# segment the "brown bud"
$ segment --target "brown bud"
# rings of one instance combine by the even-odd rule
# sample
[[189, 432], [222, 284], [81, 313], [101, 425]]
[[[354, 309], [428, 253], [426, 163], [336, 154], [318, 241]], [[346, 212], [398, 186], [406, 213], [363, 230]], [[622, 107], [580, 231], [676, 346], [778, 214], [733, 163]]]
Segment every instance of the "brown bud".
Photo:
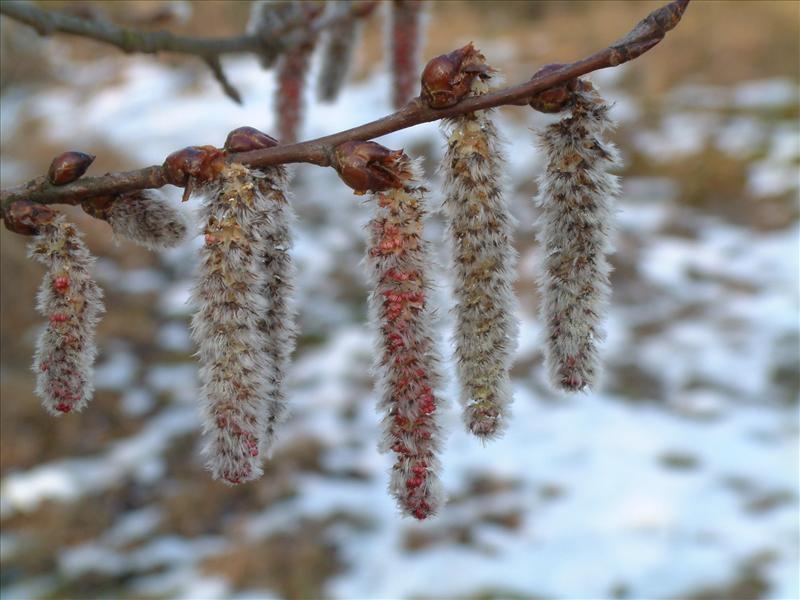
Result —
[[487, 76], [491, 69], [485, 62], [485, 58], [471, 43], [450, 53], [439, 56], [429, 61], [423, 71], [421, 81], [421, 98], [430, 108], [444, 108], [454, 106], [469, 93], [473, 81], [476, 76]]
[[95, 159], [96, 156], [77, 151], [69, 151], [61, 154], [54, 158], [48, 170], [48, 180], [54, 185], [64, 185], [74, 181], [83, 175]]
[[252, 127], [244, 126], [233, 130], [228, 134], [224, 146], [225, 153], [237, 153], [266, 148], [273, 147], [279, 144], [278, 140]]
[[403, 155], [403, 150], [392, 151], [374, 142], [356, 141], [350, 141], [337, 146], [334, 151], [334, 166], [343, 181], [358, 193], [362, 194], [368, 191], [381, 191], [392, 188], [402, 188], [402, 175], [397, 168], [397, 159]]
[[24, 235], [37, 235], [42, 226], [52, 221], [58, 213], [46, 205], [37, 204], [26, 200], [22, 200], [13, 203], [6, 210], [3, 217], [5, 227], [10, 231]]
[[96, 196], [84, 199], [81, 202], [81, 207], [86, 213], [93, 217], [106, 220], [108, 210], [111, 204], [123, 196], [102, 195], [104, 196]]
[[163, 163], [164, 176], [168, 183], [181, 187], [185, 187], [191, 178], [201, 181], [209, 181], [216, 178], [224, 166], [224, 152], [213, 146], [190, 146], [170, 154]]
[[[590, 83], [586, 82], [577, 78], [573, 78], [561, 84], [546, 89], [532, 96], [529, 103], [531, 107], [540, 112], [547, 113], [556, 113], [565, 110], [572, 103], [575, 91], [589, 91], [593, 89]], [[548, 64], [539, 69], [531, 79], [553, 73], [566, 65], [561, 64]]]

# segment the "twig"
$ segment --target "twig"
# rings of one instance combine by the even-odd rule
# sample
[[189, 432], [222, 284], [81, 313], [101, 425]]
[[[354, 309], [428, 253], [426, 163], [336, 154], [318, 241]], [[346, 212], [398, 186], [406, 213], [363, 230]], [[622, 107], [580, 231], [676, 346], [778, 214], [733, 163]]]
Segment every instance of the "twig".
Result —
[[180, 53], [199, 57], [209, 66], [227, 94], [236, 101], [239, 94], [235, 91], [222, 72], [220, 58], [224, 54], [249, 53], [261, 56], [274, 57], [288, 49], [302, 44], [324, 29], [343, 21], [364, 16], [376, 2], [372, 1], [354, 3], [351, 10], [317, 19], [311, 25], [303, 18], [297, 18], [270, 32], [223, 38], [190, 37], [178, 36], [166, 31], [147, 32], [121, 27], [103, 19], [89, 19], [66, 13], [42, 10], [26, 0], [6, 0], [0, 3], [0, 13], [31, 27], [43, 36], [59, 33], [71, 34], [112, 45], [127, 53], [138, 53], [153, 54], [160, 52]]
[[[678, 24], [690, 0], [675, 0], [653, 12], [640, 22], [626, 35], [608, 47], [586, 58], [534, 77], [529, 81], [480, 96], [468, 98], [452, 107], [444, 109], [432, 109], [424, 105], [419, 98], [413, 100], [399, 111], [372, 122], [314, 140], [230, 155], [227, 160], [255, 167], [292, 163], [307, 163], [330, 167], [333, 149], [345, 141], [368, 140], [423, 123], [456, 116], [498, 106], [527, 104], [532, 96], [544, 90], [597, 70], [616, 66], [633, 59], [648, 51], [664, 38], [665, 34]], [[163, 187], [166, 182], [161, 166], [151, 166], [135, 171], [108, 174], [100, 177], [85, 177], [65, 186], [52, 186], [43, 178], [38, 178], [16, 187], [0, 190], [3, 212], [13, 202], [24, 199], [41, 204], [77, 204], [84, 198], [102, 195], [112, 195], [139, 189]]]

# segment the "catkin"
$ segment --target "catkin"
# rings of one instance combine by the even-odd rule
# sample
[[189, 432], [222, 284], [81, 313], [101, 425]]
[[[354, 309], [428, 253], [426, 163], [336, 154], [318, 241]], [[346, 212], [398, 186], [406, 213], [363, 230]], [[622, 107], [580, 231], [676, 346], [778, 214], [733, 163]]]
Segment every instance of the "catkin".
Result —
[[422, 519], [434, 514], [442, 501], [441, 486], [437, 474], [440, 467], [438, 456], [441, 434], [437, 416], [440, 360], [434, 342], [429, 303], [429, 251], [422, 237], [425, 189], [420, 183], [420, 166], [402, 155], [397, 161], [406, 187], [373, 194], [375, 213], [369, 225], [369, 243], [367, 260], [373, 288], [369, 300], [372, 323], [378, 337], [376, 370], [379, 377], [380, 409], [386, 412], [383, 419], [384, 437], [381, 450], [395, 453], [389, 488], [404, 513]]
[[[345, 82], [353, 60], [354, 50], [361, 36], [362, 24], [361, 19], [351, 18], [339, 22], [326, 30], [321, 45], [321, 56], [322, 62], [319, 75], [317, 93], [320, 101], [331, 102], [337, 98]], [[349, 10], [353, 2], [347, 1], [328, 2], [330, 14], [342, 14]]]
[[420, 59], [422, 44], [421, 38], [423, 27], [423, 3], [419, 0], [394, 0], [390, 3], [389, 24], [388, 41], [389, 69], [392, 75], [392, 99], [394, 108], [401, 108], [416, 94], [419, 83]]
[[544, 258], [540, 280], [542, 292], [542, 313], [547, 335], [546, 361], [552, 384], [558, 389], [572, 392], [587, 389], [596, 383], [600, 369], [598, 346], [603, 339], [602, 318], [610, 296], [608, 254], [611, 250], [613, 204], [619, 193], [618, 178], [607, 171], [620, 163], [615, 146], [602, 139], [603, 132], [613, 126], [609, 116], [609, 107], [592, 89], [576, 93], [570, 116], [545, 128], [539, 137], [539, 144], [546, 154], [546, 169], [538, 180], [540, 191], [536, 201], [542, 212], [538, 223]]
[[103, 311], [102, 291], [89, 274], [95, 259], [88, 250], [75, 226], [59, 215], [50, 223], [41, 226], [38, 234], [29, 247], [29, 255], [48, 268], [38, 292], [37, 307], [41, 314], [48, 318], [48, 324], [38, 338], [33, 368], [37, 375], [36, 394], [40, 397], [45, 408], [54, 415], [82, 410], [91, 398], [93, 391], [93, 365], [96, 354], [94, 338], [96, 326]]
[[[453, 260], [455, 307], [455, 326], [454, 341], [464, 418], [468, 430], [485, 440], [501, 434], [508, 417], [508, 408], [513, 398], [509, 374], [518, 335], [517, 304], [513, 291], [517, 254], [513, 246], [513, 220], [504, 194], [503, 167], [505, 163], [504, 148], [489, 111], [477, 112], [445, 121], [442, 128], [449, 142], [443, 162], [445, 199], [443, 204]], [[472, 84], [472, 95], [479, 95], [488, 91], [488, 83], [477, 77]]]
[[265, 290], [269, 284], [263, 258], [265, 244], [262, 217], [270, 202], [259, 192], [252, 172], [242, 165], [232, 164], [225, 168], [216, 182], [209, 187], [202, 208], [205, 235], [198, 280], [192, 298], [196, 311], [192, 321], [192, 333], [199, 350], [204, 432], [206, 439], [205, 453], [213, 477], [234, 484], [257, 478], [262, 474], [261, 461], [265, 448], [270, 413], [269, 398], [273, 391], [271, 376], [275, 369], [274, 362], [265, 350], [269, 340], [263, 324], [269, 305]]
[[295, 322], [296, 313], [292, 295], [294, 290], [295, 268], [289, 253], [292, 243], [291, 229], [295, 219], [288, 195], [288, 176], [285, 167], [270, 167], [260, 171], [262, 177], [257, 179], [257, 192], [263, 199], [264, 210], [260, 222], [262, 243], [259, 254], [259, 258], [264, 268], [266, 277], [263, 292], [269, 303], [261, 324], [266, 340], [264, 351], [268, 357], [268, 363], [272, 370], [267, 376], [270, 384], [269, 405], [265, 443], [267, 449], [271, 448], [275, 437], [275, 427], [285, 416], [287, 403], [285, 389], [285, 378], [297, 334]]
[[187, 231], [186, 221], [179, 211], [168, 203], [163, 194], [155, 190], [141, 190], [133, 193], [126, 194], [111, 203], [103, 218], [110, 224], [115, 235], [153, 250], [175, 247], [185, 239]]

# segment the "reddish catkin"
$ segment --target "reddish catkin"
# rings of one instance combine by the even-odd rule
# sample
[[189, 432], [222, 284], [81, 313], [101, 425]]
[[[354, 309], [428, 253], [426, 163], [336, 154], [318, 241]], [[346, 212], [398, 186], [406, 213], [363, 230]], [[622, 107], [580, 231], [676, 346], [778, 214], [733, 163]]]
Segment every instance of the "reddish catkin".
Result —
[[[320, 100], [326, 102], [332, 102], [336, 100], [345, 82], [353, 60], [354, 50], [361, 37], [362, 19], [350, 18], [339, 22], [326, 30], [321, 43], [321, 58], [322, 62], [319, 75], [317, 93]], [[343, 14], [351, 10], [352, 1], [327, 2], [328, 10], [331, 15]]]
[[378, 337], [378, 353], [376, 369], [379, 376], [380, 408], [386, 413], [383, 419], [384, 437], [381, 449], [396, 454], [389, 487], [405, 514], [424, 519], [437, 511], [442, 501], [441, 487], [437, 473], [439, 469], [440, 429], [437, 416], [439, 405], [437, 389], [440, 383], [440, 361], [434, 342], [429, 303], [429, 255], [427, 246], [422, 237], [425, 188], [420, 185], [420, 166], [402, 155], [396, 165], [406, 189], [393, 189], [373, 194], [375, 213], [369, 225], [369, 245], [367, 258], [373, 289], [369, 299], [372, 322]]
[[[514, 223], [504, 193], [503, 169], [505, 161], [504, 148], [489, 111], [479, 111], [443, 122], [443, 130], [449, 142], [443, 162], [445, 199], [443, 204], [452, 256], [456, 305], [453, 309], [456, 317], [454, 341], [465, 423], [469, 431], [485, 440], [500, 435], [508, 419], [508, 407], [513, 397], [509, 374], [518, 335], [517, 304], [513, 291], [517, 255], [512, 243]], [[486, 81], [477, 77], [472, 84], [472, 96], [486, 93], [489, 89]]]
[[405, 105], [416, 93], [419, 82], [420, 62], [422, 43], [421, 39], [423, 27], [423, 2], [416, 0], [393, 0], [390, 4], [389, 25], [390, 33], [386, 36], [389, 42], [388, 50], [390, 71], [392, 75], [392, 98], [393, 106], [398, 109]]
[[587, 389], [596, 383], [600, 369], [598, 346], [603, 339], [602, 318], [610, 296], [608, 255], [610, 251], [614, 203], [619, 193], [618, 178], [607, 171], [619, 165], [619, 157], [614, 145], [602, 139], [603, 132], [613, 126], [609, 116], [609, 106], [592, 90], [576, 92], [570, 115], [544, 129], [539, 138], [539, 144], [546, 154], [546, 168], [538, 181], [540, 190], [537, 200], [541, 213], [538, 224], [544, 259], [540, 282], [543, 296], [542, 313], [546, 326], [547, 344], [546, 360], [552, 383], [556, 388], [571, 392]]
[[48, 320], [48, 324], [38, 338], [33, 368], [37, 375], [36, 393], [49, 413], [56, 415], [82, 410], [91, 398], [93, 391], [93, 365], [96, 354], [94, 339], [96, 326], [103, 311], [102, 291], [90, 276], [90, 271], [95, 259], [91, 256], [75, 226], [67, 222], [63, 215], [59, 215], [52, 222], [41, 226], [38, 234], [29, 247], [29, 254], [48, 268], [38, 293], [38, 309]]
[[262, 472], [261, 466], [270, 416], [269, 398], [273, 392], [274, 362], [264, 350], [270, 344], [263, 323], [270, 304], [265, 293], [268, 283], [264, 260], [263, 214], [269, 209], [268, 201], [259, 193], [253, 173], [242, 165], [233, 164], [225, 167], [218, 180], [205, 188], [208, 197], [203, 201], [204, 241], [198, 279], [191, 298], [196, 311], [192, 321], [192, 331], [201, 364], [200, 372], [207, 465], [214, 478], [233, 484], [258, 478]]

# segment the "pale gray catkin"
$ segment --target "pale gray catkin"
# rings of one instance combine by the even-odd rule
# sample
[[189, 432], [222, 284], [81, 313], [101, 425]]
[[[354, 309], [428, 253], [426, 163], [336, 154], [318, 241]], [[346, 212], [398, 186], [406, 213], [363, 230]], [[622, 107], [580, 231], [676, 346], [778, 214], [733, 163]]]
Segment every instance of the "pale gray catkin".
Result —
[[270, 303], [264, 293], [268, 278], [262, 261], [265, 241], [260, 221], [268, 203], [257, 191], [251, 172], [245, 166], [234, 164], [226, 167], [217, 181], [206, 187], [201, 211], [205, 228], [198, 279], [192, 294], [192, 302], [196, 311], [192, 320], [192, 333], [198, 349], [203, 407], [203, 427], [206, 440], [204, 451], [209, 469], [215, 478], [234, 484], [257, 478], [261, 475], [266, 433], [269, 422], [269, 397], [272, 392], [271, 374], [276, 367], [264, 349], [269, 341], [262, 324]]
[[[517, 303], [513, 289], [516, 278], [517, 254], [513, 246], [514, 220], [509, 210], [504, 188], [505, 151], [490, 111], [479, 111], [443, 122], [443, 130], [449, 143], [442, 163], [445, 197], [443, 205], [452, 255], [456, 304], [454, 308], [455, 320], [454, 346], [465, 423], [469, 431], [485, 440], [501, 434], [507, 422], [510, 403], [513, 397], [509, 375], [518, 336]], [[488, 92], [488, 83], [477, 77], [472, 86], [472, 95], [479, 95]]]
[[171, 206], [162, 193], [156, 190], [141, 190], [123, 196], [110, 204], [103, 217], [110, 225], [115, 235], [152, 250], [158, 250], [177, 246], [186, 238], [187, 225], [183, 216], [175, 207]]
[[552, 384], [558, 389], [573, 392], [587, 389], [596, 384], [601, 368], [598, 347], [604, 336], [602, 321], [610, 295], [608, 255], [611, 249], [614, 203], [619, 193], [618, 178], [608, 172], [620, 163], [615, 145], [603, 139], [603, 133], [614, 125], [609, 117], [609, 107], [592, 89], [576, 93], [570, 115], [544, 129], [539, 136], [539, 144], [546, 155], [546, 169], [538, 180], [540, 190], [536, 202], [542, 211], [538, 223], [540, 240], [544, 257], [540, 280], [542, 292], [542, 314], [546, 329], [546, 361]]

